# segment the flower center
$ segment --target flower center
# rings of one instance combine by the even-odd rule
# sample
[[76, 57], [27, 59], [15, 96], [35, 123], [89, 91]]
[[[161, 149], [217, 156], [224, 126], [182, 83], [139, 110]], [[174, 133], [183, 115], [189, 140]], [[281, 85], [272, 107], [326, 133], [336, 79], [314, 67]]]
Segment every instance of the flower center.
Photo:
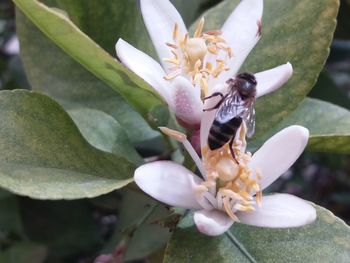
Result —
[[[215, 189], [217, 203], [215, 208], [225, 211], [233, 220], [238, 221], [238, 219], [234, 212], [243, 211], [247, 212], [255, 210], [255, 205], [260, 204], [262, 195], [260, 186], [258, 182], [261, 178], [261, 173], [258, 168], [255, 172], [249, 167], [249, 163], [251, 160], [251, 154], [245, 151], [246, 144], [245, 139], [246, 132], [243, 124], [233, 146], [235, 157], [238, 163], [232, 158], [232, 155], [228, 144], [218, 150], [212, 151], [207, 147], [202, 150], [204, 166], [207, 172], [207, 179], [201, 184], [208, 188], [208, 191], [213, 191]], [[206, 199], [206, 195], [201, 195]]]
[[204, 24], [204, 17], [199, 22], [193, 37], [189, 37], [188, 33], [184, 35], [180, 35], [177, 24], [174, 25], [173, 36], [173, 43], [165, 43], [170, 48], [173, 55], [171, 58], [164, 58], [164, 61], [169, 63], [173, 66], [170, 69], [169, 74], [164, 77], [167, 80], [171, 80], [181, 74], [188, 77], [192, 81], [193, 85], [200, 85], [204, 97], [208, 95], [208, 80], [211, 78], [215, 78], [223, 71], [230, 70], [226, 66], [226, 60], [232, 57], [232, 52], [225, 40], [221, 37], [221, 31], [217, 30], [203, 32]]
[[246, 151], [246, 125], [242, 124], [233, 143], [233, 148], [236, 160], [233, 159], [230, 148], [228, 144], [219, 149], [212, 151], [206, 145], [202, 151], [202, 161], [187, 139], [185, 134], [165, 127], [160, 127], [162, 132], [172, 138], [182, 143], [187, 151], [193, 159], [203, 176], [204, 181], [199, 185], [192, 182], [193, 189], [197, 202], [205, 209], [210, 210], [214, 208], [225, 212], [235, 221], [240, 221], [235, 214], [238, 211], [250, 212], [255, 210], [255, 206], [261, 204], [262, 192], [259, 183], [262, 177], [260, 169], [253, 170], [249, 165], [251, 158], [251, 154]]

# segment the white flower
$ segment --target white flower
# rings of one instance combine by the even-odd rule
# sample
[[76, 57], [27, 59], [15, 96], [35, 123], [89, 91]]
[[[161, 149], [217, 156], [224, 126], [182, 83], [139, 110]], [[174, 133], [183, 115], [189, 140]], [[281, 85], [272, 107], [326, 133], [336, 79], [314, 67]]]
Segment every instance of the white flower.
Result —
[[[263, 9], [263, 0], [243, 0], [231, 14], [221, 29], [203, 32], [204, 19], [200, 20], [194, 36], [190, 37], [182, 18], [172, 4], [167, 0], [141, 0], [141, 9], [144, 21], [159, 57], [161, 65], [149, 56], [135, 48], [120, 38], [116, 45], [117, 55], [121, 62], [151, 85], [167, 103], [181, 123], [194, 127], [198, 127], [203, 116], [203, 98], [218, 90], [225, 94], [225, 84], [228, 79], [235, 76], [246, 58], [261, 37], [261, 20]], [[292, 76], [292, 65], [288, 63], [272, 69], [255, 74], [257, 81], [257, 97], [262, 96], [279, 88]], [[204, 113], [206, 121], [204, 127], [210, 126], [215, 111]], [[213, 104], [214, 98], [206, 103]], [[200, 133], [207, 134], [206, 128]]]
[[223, 233], [230, 228], [235, 221], [243, 223], [262, 227], [281, 228], [296, 227], [311, 223], [316, 219], [316, 212], [312, 205], [297, 197], [287, 194], [275, 194], [262, 196], [260, 192], [271, 184], [293, 164], [303, 151], [308, 141], [309, 133], [306, 128], [299, 126], [291, 126], [281, 131], [268, 140], [253, 156], [245, 152], [245, 130], [243, 125], [235, 141], [235, 154], [239, 161], [239, 166], [234, 162], [226, 146], [216, 152], [203, 149], [203, 160], [199, 158], [184, 134], [170, 130], [162, 127], [163, 132], [182, 142], [187, 150], [193, 158], [202, 174], [203, 179], [199, 177], [184, 167], [172, 161], [159, 161], [143, 165], [136, 170], [134, 177], [136, 184], [145, 192], [154, 198], [169, 205], [194, 210], [194, 221], [199, 231], [205, 234], [215, 236]]

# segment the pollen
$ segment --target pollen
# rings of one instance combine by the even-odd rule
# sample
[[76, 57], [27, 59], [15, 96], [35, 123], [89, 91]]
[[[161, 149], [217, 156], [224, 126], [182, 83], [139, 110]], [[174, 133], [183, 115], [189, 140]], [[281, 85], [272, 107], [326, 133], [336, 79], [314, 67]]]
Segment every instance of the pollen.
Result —
[[190, 37], [188, 33], [182, 35], [179, 30], [179, 26], [175, 23], [172, 34], [172, 41], [164, 43], [170, 50], [173, 57], [163, 58], [163, 61], [169, 64], [170, 67], [167, 75], [163, 79], [170, 81], [180, 75], [184, 75], [190, 79], [193, 85], [199, 85], [202, 91], [202, 96], [204, 97], [208, 95], [208, 84], [209, 80], [218, 77], [223, 72], [229, 70], [226, 61], [232, 57], [232, 51], [222, 36], [222, 32], [219, 30], [204, 31], [205, 25], [205, 19], [202, 17], [199, 21], [195, 30], [193, 37]]
[[234, 153], [238, 163], [233, 158], [228, 144], [224, 145], [222, 148], [212, 151], [206, 146], [202, 151], [202, 155], [204, 166], [207, 172], [208, 176], [207, 180], [202, 185], [208, 185], [208, 181], [214, 182], [216, 185], [216, 193], [218, 201], [218, 208], [227, 213], [230, 218], [235, 221], [239, 221], [235, 213], [239, 211], [247, 212], [251, 212], [255, 210], [255, 207], [261, 205], [262, 193], [259, 183], [262, 176], [261, 171], [257, 168], [254, 172], [249, 166], [251, 159], [251, 155], [249, 152], [245, 152], [246, 144], [245, 138], [246, 134], [246, 130], [245, 125], [242, 125], [236, 136], [233, 146]]

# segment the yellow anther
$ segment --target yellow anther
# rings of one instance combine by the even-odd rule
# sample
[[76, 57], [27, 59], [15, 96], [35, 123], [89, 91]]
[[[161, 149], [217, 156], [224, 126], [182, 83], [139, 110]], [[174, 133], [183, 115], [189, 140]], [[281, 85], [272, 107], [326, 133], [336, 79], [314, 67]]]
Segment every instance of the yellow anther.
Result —
[[226, 51], [230, 59], [233, 55], [232, 50], [229, 46]]
[[222, 34], [222, 31], [220, 30], [209, 30], [211, 31], [206, 31], [205, 34], [208, 35], [218, 36]]
[[219, 45], [219, 43], [226, 43], [224, 39], [216, 37], [210, 42], [214, 44], [216, 44], [220, 49], [221, 47]]
[[175, 59], [179, 59], [177, 52], [175, 50], [171, 50], [172, 54], [173, 54]]
[[218, 63], [214, 66], [211, 64], [204, 64], [205, 56], [209, 53], [215, 55], [215, 56], [222, 55], [222, 51], [226, 52], [229, 58], [232, 54], [232, 52], [225, 40], [221, 37], [222, 33], [220, 30], [214, 30], [203, 32], [205, 19], [203, 17], [199, 20], [193, 38], [190, 38], [188, 33], [181, 35], [179, 29], [179, 25], [175, 22], [172, 34], [173, 40], [165, 44], [170, 48], [174, 58], [166, 58], [164, 61], [176, 66], [170, 68], [168, 74], [163, 78], [170, 81], [180, 74], [185, 74], [190, 77], [193, 84], [198, 84], [201, 89], [201, 94], [207, 96], [208, 90], [208, 79], [218, 76], [223, 70], [227, 71], [230, 69], [226, 66], [226, 62]]
[[256, 176], [258, 180], [261, 180], [262, 178], [262, 172], [260, 168], [257, 168], [256, 171]]
[[202, 78], [202, 74], [201, 73], [196, 73], [198, 74], [195, 74], [193, 83], [194, 82], [196, 84], [200, 83], [200, 81]]
[[178, 37], [178, 25], [179, 24], [175, 23], [173, 31], [173, 40], [176, 41], [177, 41]]
[[261, 205], [262, 199], [262, 191], [261, 190], [257, 192], [256, 195], [256, 201], [258, 205]]
[[247, 206], [239, 204], [237, 204], [233, 207], [236, 209], [240, 211], [249, 212], [253, 211], [255, 210], [253, 206]]
[[222, 72], [224, 67], [224, 63], [220, 62], [216, 64], [218, 65], [217, 66], [215, 70], [213, 70], [212, 74], [215, 78]]
[[214, 46], [209, 46], [208, 49], [209, 52], [213, 54], [217, 55], [217, 48]]
[[162, 132], [166, 135], [180, 142], [184, 142], [187, 138], [187, 136], [185, 134], [175, 130], [170, 129], [166, 127], [158, 127], [161, 131]]
[[162, 60], [165, 62], [166, 62], [177, 65], [180, 65], [180, 61], [174, 58], [167, 58]]
[[206, 63], [206, 68], [209, 72], [212, 71], [213, 67], [211, 63], [209, 62]]
[[181, 74], [181, 69], [179, 69], [174, 71], [173, 71], [168, 74], [169, 75], [164, 76], [164, 79], [167, 80], [171, 80], [175, 78]]
[[208, 35], [204, 34], [203, 37], [203, 38], [211, 44], [216, 38], [216, 36]]
[[226, 43], [224, 42], [225, 43], [220, 42], [216, 44], [217, 47], [224, 50], [227, 50], [228, 47]]
[[237, 216], [233, 213], [230, 202], [229, 201], [225, 196], [223, 202], [224, 208], [226, 212], [233, 221], [238, 222], [239, 222], [239, 220]]
[[253, 181], [254, 183], [253, 182], [252, 187], [256, 192], [260, 191], [260, 186], [255, 182], [257, 181]]
[[166, 42], [166, 45], [174, 49], [177, 49], [179, 47], [177, 45], [172, 43]]
[[194, 34], [194, 38], [198, 38], [202, 36], [202, 34], [204, 26], [204, 21], [205, 23], [204, 17], [202, 17], [199, 22], [197, 26], [196, 30]]
[[195, 72], [199, 72], [200, 70], [201, 64], [202, 66], [202, 61], [201, 60], [197, 60], [194, 66], [194, 70]]
[[243, 197], [245, 200], [252, 200], [253, 198], [250, 194], [243, 189], [242, 189], [238, 192], [239, 194], [239, 195]]
[[205, 97], [209, 96], [208, 95], [209, 90], [208, 86], [208, 82], [207, 82], [206, 78], [202, 78], [200, 81], [201, 86]]
[[228, 197], [234, 200], [239, 200], [239, 201], [243, 200], [241, 196], [233, 191], [232, 191], [228, 189], [222, 189], [220, 190], [223, 195]]

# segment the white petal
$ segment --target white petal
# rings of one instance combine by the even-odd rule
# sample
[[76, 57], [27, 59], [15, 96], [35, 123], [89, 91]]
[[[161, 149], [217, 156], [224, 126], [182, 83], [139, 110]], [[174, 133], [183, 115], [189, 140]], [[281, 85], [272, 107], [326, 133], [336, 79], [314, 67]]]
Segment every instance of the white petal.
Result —
[[198, 230], [202, 233], [211, 236], [217, 236], [222, 234], [228, 230], [232, 225], [234, 221], [228, 216], [224, 212], [217, 210], [199, 210], [201, 211], [196, 211], [194, 214], [194, 221], [196, 225]]
[[276, 134], [267, 141], [262, 146], [253, 156], [250, 165], [253, 170], [259, 168], [262, 173], [262, 178], [260, 181], [261, 188], [264, 189], [277, 179], [281, 175], [289, 169], [302, 153], [307, 144], [309, 136], [309, 130], [301, 126], [294, 125], [286, 128]]
[[241, 222], [245, 224], [263, 227], [278, 228], [282, 228], [297, 227], [309, 224], [315, 221], [316, 217], [316, 211], [314, 207], [304, 200], [299, 198], [292, 195], [284, 194], [273, 194], [275, 195], [264, 196], [262, 199], [262, 207], [257, 207], [255, 211], [251, 212], [241, 212], [235, 213]]
[[203, 111], [203, 105], [202, 101], [200, 97], [200, 90], [198, 86], [194, 87], [190, 81], [183, 77], [176, 77], [171, 83], [171, 87], [170, 87], [173, 104], [170, 106], [176, 116], [186, 123], [193, 125], [199, 125], [202, 117]]
[[254, 74], [257, 81], [257, 97], [260, 97], [276, 90], [286, 83], [289, 80], [293, 73], [293, 69], [291, 64], [289, 62], [287, 63], [279, 66], [272, 69], [261, 72]]
[[141, 0], [141, 9], [144, 21], [155, 48], [158, 54], [160, 60], [166, 70], [172, 65], [163, 62], [163, 58], [169, 58], [173, 57], [170, 48], [164, 43], [168, 42], [173, 43], [173, 32], [175, 24], [179, 25], [178, 26], [179, 34], [183, 36], [188, 32], [182, 18], [173, 5], [167, 0]]
[[153, 59], [149, 56], [141, 51], [137, 49], [122, 39], [119, 39], [116, 45], [116, 52], [118, 57], [123, 64], [132, 71], [143, 79], [155, 89], [169, 105], [170, 104], [173, 103], [169, 94], [170, 85], [163, 77], [166, 75], [160, 64]]
[[229, 17], [222, 28], [222, 36], [227, 42], [231, 48], [234, 56], [229, 60], [227, 66], [231, 69], [220, 74], [217, 80], [223, 83], [228, 79], [236, 75], [244, 61], [261, 37], [259, 34], [259, 24], [261, 21], [263, 10], [263, 0], [242, 0], [237, 7]]
[[200, 184], [202, 180], [200, 178], [184, 167], [174, 162], [168, 161], [158, 161], [143, 165], [135, 170], [134, 177], [136, 184], [145, 192], [154, 198], [169, 205], [190, 209], [201, 209], [201, 207], [196, 200], [192, 186], [192, 181], [196, 184]]

